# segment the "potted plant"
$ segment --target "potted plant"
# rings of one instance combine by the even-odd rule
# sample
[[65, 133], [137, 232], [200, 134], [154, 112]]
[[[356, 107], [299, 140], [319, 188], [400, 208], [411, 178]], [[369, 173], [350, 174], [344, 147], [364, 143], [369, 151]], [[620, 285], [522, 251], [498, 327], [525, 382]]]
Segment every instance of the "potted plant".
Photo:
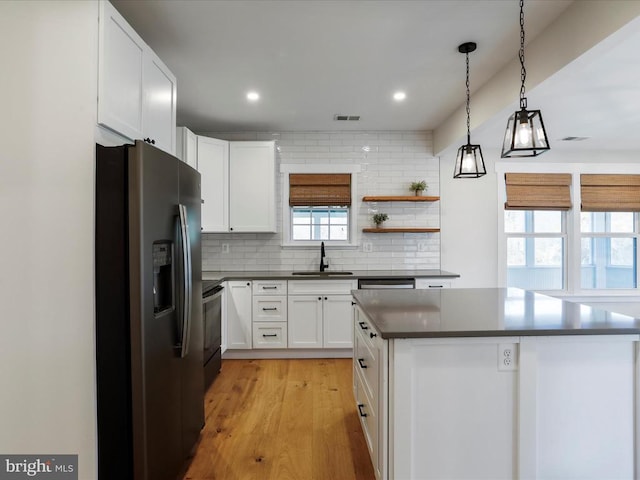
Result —
[[424, 180], [420, 181], [412, 182], [409, 188], [410, 188], [411, 191], [414, 191], [416, 196], [420, 196], [424, 190], [426, 190], [427, 186], [425, 181]]
[[389, 216], [385, 213], [377, 213], [373, 215], [373, 221], [377, 228], [380, 228], [383, 222], [387, 220]]

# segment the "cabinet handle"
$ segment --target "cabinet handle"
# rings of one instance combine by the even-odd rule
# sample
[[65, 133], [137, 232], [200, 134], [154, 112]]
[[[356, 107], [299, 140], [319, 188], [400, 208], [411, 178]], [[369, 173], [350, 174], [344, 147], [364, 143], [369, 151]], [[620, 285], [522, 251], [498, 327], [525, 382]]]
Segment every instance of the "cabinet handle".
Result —
[[262, 334], [263, 337], [277, 337], [277, 334]]
[[364, 369], [367, 368], [369, 368], [365, 365], [364, 364], [364, 358], [358, 358], [358, 362], [360, 367]]
[[262, 289], [265, 290], [274, 290], [278, 288], [277, 286], [263, 286]]
[[359, 322], [359, 326], [360, 324], [361, 329], [366, 330], [368, 329], [368, 327], [365, 322]]
[[248, 283], [245, 285], [250, 286], [250, 282], [246, 282]]
[[429, 288], [443, 288], [443, 285], [429, 285]]
[[318, 297], [318, 300], [321, 301], [322, 299], [322, 297]]
[[229, 230], [232, 231], [233, 229], [233, 227], [230, 227]]
[[370, 333], [370, 338], [378, 337], [377, 336], [377, 334], [375, 333]]
[[328, 298], [326, 297], [324, 297], [325, 302]]
[[276, 311], [277, 309], [277, 307], [263, 307], [262, 310], [265, 311]]
[[369, 416], [365, 413], [364, 413], [362, 409], [365, 406], [362, 404], [358, 404], [358, 410], [361, 417], [365, 417]]
[[356, 303], [352, 301], [351, 304], [353, 306], [357, 305], [356, 304]]

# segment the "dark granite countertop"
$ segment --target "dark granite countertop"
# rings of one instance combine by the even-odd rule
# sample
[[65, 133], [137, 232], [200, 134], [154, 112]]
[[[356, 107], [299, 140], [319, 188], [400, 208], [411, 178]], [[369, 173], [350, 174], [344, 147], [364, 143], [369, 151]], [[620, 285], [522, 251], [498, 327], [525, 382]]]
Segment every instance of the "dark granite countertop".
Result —
[[[306, 275], [294, 275], [292, 271], [203, 271], [202, 276], [203, 280], [211, 280], [221, 282], [231, 280], [243, 280], [247, 279], [256, 280], [313, 280], [324, 279], [335, 280], [340, 279], [381, 278], [447, 278], [454, 279], [459, 277], [458, 274], [436, 269], [429, 270], [383, 270], [377, 271], [353, 270], [350, 275], [340, 275], [339, 272], [329, 270], [327, 275]], [[331, 275], [331, 273], [338, 273], [337, 275]]]
[[454, 337], [531, 336], [578, 335], [640, 334], [640, 319], [519, 289], [482, 288], [476, 289], [452, 289], [437, 290], [359, 290], [353, 292], [355, 300], [380, 333], [382, 338], [431, 338]]

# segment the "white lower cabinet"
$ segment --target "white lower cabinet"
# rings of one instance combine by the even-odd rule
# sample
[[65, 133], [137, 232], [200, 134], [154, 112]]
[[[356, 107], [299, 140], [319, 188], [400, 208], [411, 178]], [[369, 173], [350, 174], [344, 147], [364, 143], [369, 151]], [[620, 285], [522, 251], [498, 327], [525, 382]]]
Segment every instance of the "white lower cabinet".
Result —
[[228, 350], [237, 349], [248, 349], [252, 348], [252, 281], [228, 281], [226, 284], [226, 299], [227, 347]]
[[432, 289], [451, 288], [453, 284], [453, 279], [449, 278], [442, 280], [435, 278], [415, 278], [415, 289]]
[[335, 280], [319, 281], [288, 281], [288, 348], [353, 348], [352, 329], [353, 315], [352, 298], [349, 292], [355, 288], [355, 282]]

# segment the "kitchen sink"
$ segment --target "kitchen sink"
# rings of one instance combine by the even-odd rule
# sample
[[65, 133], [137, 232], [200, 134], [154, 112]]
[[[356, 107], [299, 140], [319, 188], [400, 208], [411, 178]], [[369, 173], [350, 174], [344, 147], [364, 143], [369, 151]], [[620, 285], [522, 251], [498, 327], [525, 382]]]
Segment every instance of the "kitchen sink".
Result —
[[344, 276], [353, 275], [353, 272], [343, 271], [326, 271], [322, 272], [318, 271], [293, 271], [291, 275], [312, 276]]

